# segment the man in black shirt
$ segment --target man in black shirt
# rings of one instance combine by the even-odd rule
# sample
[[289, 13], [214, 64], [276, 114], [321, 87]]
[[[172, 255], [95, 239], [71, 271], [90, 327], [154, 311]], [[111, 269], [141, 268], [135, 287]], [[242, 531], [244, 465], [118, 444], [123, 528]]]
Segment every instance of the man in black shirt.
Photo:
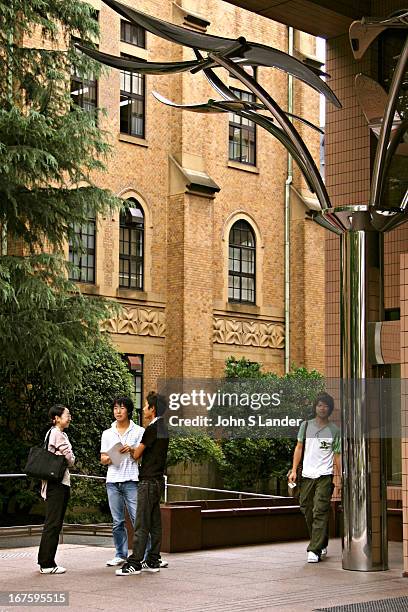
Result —
[[[142, 458], [141, 466], [139, 472], [138, 498], [132, 554], [128, 557], [127, 561], [120, 569], [116, 570], [116, 576], [139, 575], [141, 571], [158, 572], [160, 568], [161, 522], [160, 501], [164, 488], [164, 478], [169, 440], [167, 430], [163, 418], [166, 408], [166, 403], [163, 397], [151, 391], [147, 397], [147, 401], [144, 407], [144, 420], [149, 423], [145, 430], [140, 444], [135, 448], [131, 448], [130, 453], [135, 460]], [[143, 561], [149, 531], [151, 535], [151, 547], [145, 561]]]

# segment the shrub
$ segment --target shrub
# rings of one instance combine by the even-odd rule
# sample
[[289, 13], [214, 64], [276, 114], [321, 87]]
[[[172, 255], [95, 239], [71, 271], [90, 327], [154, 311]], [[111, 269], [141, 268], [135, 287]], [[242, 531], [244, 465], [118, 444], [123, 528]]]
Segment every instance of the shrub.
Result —
[[[285, 476], [291, 464], [292, 456], [296, 442], [295, 438], [277, 437], [266, 437], [259, 435], [259, 430], [253, 433], [253, 437], [233, 438], [223, 439], [221, 447], [224, 457], [222, 471], [226, 487], [244, 490], [255, 488], [258, 492], [271, 477], [281, 478]], [[279, 376], [273, 373], [262, 373], [261, 364], [249, 361], [244, 358], [237, 360], [232, 356], [226, 360], [225, 376], [228, 380], [237, 379], [250, 379], [247, 384], [248, 390], [254, 390], [254, 384], [253, 379], [259, 379], [259, 389], [279, 389], [281, 393], [280, 413], [299, 418], [306, 418], [310, 417], [311, 406], [316, 395], [324, 389], [324, 380], [320, 373], [315, 370], [309, 371], [305, 368], [295, 368], [285, 376]]]
[[201, 434], [192, 435], [170, 438], [167, 465], [171, 466], [181, 463], [201, 463], [212, 462], [220, 467], [223, 467], [223, 453], [219, 444], [208, 436]]

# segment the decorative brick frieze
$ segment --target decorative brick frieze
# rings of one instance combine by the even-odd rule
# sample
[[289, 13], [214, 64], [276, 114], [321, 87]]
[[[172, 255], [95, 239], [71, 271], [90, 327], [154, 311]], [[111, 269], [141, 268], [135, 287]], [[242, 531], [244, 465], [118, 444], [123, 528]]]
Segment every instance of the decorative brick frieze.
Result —
[[220, 344], [228, 344], [244, 346], [255, 346], [265, 348], [283, 349], [285, 344], [285, 336], [284, 325], [278, 322], [256, 321], [248, 321], [242, 320], [221, 318], [215, 317], [213, 328], [213, 342]]
[[118, 317], [106, 321], [103, 327], [105, 331], [118, 334], [127, 334], [143, 336], [161, 337], [165, 337], [165, 318], [164, 311], [156, 309], [137, 307], [124, 307], [122, 314]]

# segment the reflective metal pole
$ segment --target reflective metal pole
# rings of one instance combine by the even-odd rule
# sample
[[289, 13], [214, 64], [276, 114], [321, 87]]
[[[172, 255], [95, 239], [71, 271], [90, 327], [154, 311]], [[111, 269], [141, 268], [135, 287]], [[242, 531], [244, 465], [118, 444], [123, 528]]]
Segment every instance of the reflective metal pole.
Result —
[[341, 343], [343, 470], [343, 512], [344, 524], [343, 547], [343, 568], [348, 570], [369, 571], [387, 569], [386, 492], [382, 471], [383, 443], [379, 430], [381, 419], [381, 406], [371, 392], [367, 369], [367, 329], [368, 317], [370, 261], [374, 252], [378, 247], [378, 233], [365, 226], [365, 222], [369, 223], [368, 215], [357, 213], [357, 220], [350, 215], [350, 227], [341, 235]]

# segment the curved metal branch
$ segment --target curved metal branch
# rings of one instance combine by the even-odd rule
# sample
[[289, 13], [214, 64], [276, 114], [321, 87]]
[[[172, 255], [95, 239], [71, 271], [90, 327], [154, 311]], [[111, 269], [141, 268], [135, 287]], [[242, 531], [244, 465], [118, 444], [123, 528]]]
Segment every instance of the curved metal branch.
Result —
[[273, 123], [273, 119], [253, 112], [254, 111], [233, 111], [237, 114], [251, 120], [258, 125], [262, 127], [270, 133], [286, 148], [299, 167], [305, 179], [309, 189], [312, 193], [316, 193], [315, 185], [311, 182], [304, 159], [301, 157], [291, 141], [282, 129]]
[[331, 220], [321, 214], [321, 212], [309, 211], [308, 216], [314, 221], [322, 227], [338, 235], [342, 235], [343, 233], [342, 229]]
[[387, 104], [382, 124], [374, 162], [370, 198], [370, 206], [374, 208], [378, 207], [383, 188], [384, 176], [384, 165], [393, 121], [397, 102], [397, 98], [404, 76], [406, 68], [408, 64], [408, 37], [407, 37], [396, 67], [394, 73], [389, 92]]
[[361, 59], [374, 40], [384, 31], [389, 28], [403, 28], [408, 26], [408, 9], [403, 9], [392, 13], [388, 18], [368, 18], [364, 17], [359, 21], [352, 22], [349, 29], [349, 35], [351, 46], [355, 59]]
[[142, 74], [146, 74], [159, 75], [164, 74], [185, 72], [197, 67], [202, 63], [201, 59], [181, 62], [172, 62], [168, 63], [164, 62], [142, 62], [133, 60], [104, 53], [97, 50], [86, 47], [77, 43], [75, 46], [83, 53], [105, 65], [121, 70], [125, 70]]
[[[385, 179], [388, 173], [391, 162], [393, 157], [395, 153], [398, 154], [398, 149], [401, 145], [400, 142], [401, 138], [408, 129], [408, 120], [403, 120], [399, 126], [391, 135], [390, 141], [386, 153], [384, 161], [383, 174]], [[408, 146], [405, 142], [403, 146], [408, 147]]]
[[[241, 58], [248, 64], [275, 67], [291, 74], [304, 82], [322, 94], [337, 107], [341, 107], [340, 102], [330, 88], [317, 74], [301, 61], [279, 50], [258, 43], [248, 42], [243, 38], [232, 39], [200, 33], [156, 18], [129, 7], [115, 0], [103, 0], [107, 5], [133, 23], [138, 24], [153, 34], [169, 41], [189, 47], [222, 54], [226, 54], [234, 59]], [[237, 47], [235, 53], [233, 47]]]
[[[151, 91], [152, 95], [159, 101], [165, 105], [184, 110], [200, 113], [208, 113], [235, 112], [247, 110], [250, 111], [267, 110], [263, 104], [240, 99], [234, 100], [217, 100], [209, 99], [206, 103], [186, 104], [178, 104], [166, 98], [156, 91]], [[307, 120], [294, 114], [286, 112], [285, 114], [290, 117], [303, 123], [307, 126], [322, 134], [325, 132], [320, 128]]]
[[404, 8], [393, 12], [388, 17], [384, 18], [371, 18], [363, 17], [362, 22], [366, 27], [374, 26], [383, 25], [388, 28], [403, 28], [404, 26], [408, 26], [408, 8]]
[[296, 151], [298, 156], [302, 159], [307, 170], [309, 181], [313, 186], [313, 190], [316, 194], [322, 209], [331, 208], [330, 200], [325, 185], [313, 159], [305, 144], [296, 129], [279, 106], [265, 90], [249, 75], [239, 66], [227, 58], [210, 53], [209, 56], [235, 76], [262, 102], [279, 124]]

